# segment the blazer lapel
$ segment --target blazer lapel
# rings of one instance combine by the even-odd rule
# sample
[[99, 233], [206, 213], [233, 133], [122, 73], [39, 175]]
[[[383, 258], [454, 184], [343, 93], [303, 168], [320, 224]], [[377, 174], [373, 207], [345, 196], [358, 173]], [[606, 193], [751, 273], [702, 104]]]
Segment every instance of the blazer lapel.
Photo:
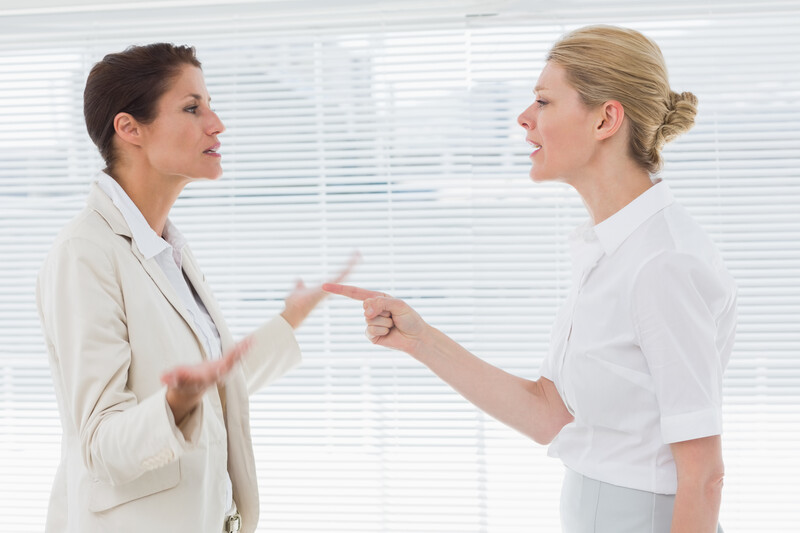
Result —
[[[196, 264], [193, 254], [187, 244], [182, 251], [182, 261], [183, 269], [189, 281], [206, 308], [215, 325], [220, 336], [222, 354], [224, 355], [234, 344], [233, 338], [228, 329], [218, 303], [207, 286], [203, 277]], [[227, 423], [227, 410], [228, 397], [226, 384], [239, 379], [239, 372], [234, 371], [225, 382], [219, 383], [217, 387], [223, 407], [224, 415]], [[237, 385], [236, 389], [246, 390], [246, 383], [243, 389]], [[241, 399], [233, 398], [234, 402]]]
[[164, 296], [192, 330], [200, 346], [205, 359], [210, 359], [207, 353], [200, 333], [197, 329], [193, 318], [186, 308], [167, 277], [154, 258], [146, 259], [141, 253], [132, 241], [132, 251], [139, 261], [144, 269]]
[[[249, 402], [247, 394], [247, 383], [240, 365], [217, 387], [223, 409], [223, 415], [227, 430], [228, 456], [228, 471], [232, 482], [234, 500], [245, 523], [257, 523], [259, 510], [258, 486], [255, 474], [255, 461], [249, 423]], [[188, 246], [183, 247], [183, 267], [186, 275], [215, 323], [221, 338], [223, 354], [232, 347], [234, 343], [218, 304], [207, 285]]]
[[195, 259], [188, 245], [183, 247], [182, 256], [182, 261], [183, 269], [192, 286], [197, 293], [217, 328], [220, 335], [222, 350], [223, 354], [232, 347], [234, 343], [216, 299], [213, 296], [206, 283], [202, 274], [197, 266]]
[[88, 201], [88, 205], [102, 216], [116, 234], [127, 237], [130, 242], [131, 251], [162, 294], [182, 318], [195, 335], [205, 360], [209, 358], [209, 354], [207, 354], [200, 333], [196, 328], [194, 321], [170, 282], [154, 258], [147, 259], [142, 254], [134, 241], [130, 230], [124, 218], [111, 199], [94, 182]]
[[[224, 422], [226, 426], [228, 450], [228, 470], [232, 483], [234, 500], [244, 520], [249, 523], [255, 523], [258, 518], [259, 504], [257, 482], [255, 478], [255, 461], [250, 433], [249, 418], [249, 402], [247, 394], [247, 383], [241, 366], [237, 366], [229, 375], [225, 381], [218, 384], [217, 389], [222, 408]], [[223, 354], [235, 344], [228, 329], [220, 308], [204, 279], [189, 247], [185, 246], [182, 253], [182, 264], [187, 277], [203, 303], [216, 326], [220, 336]]]

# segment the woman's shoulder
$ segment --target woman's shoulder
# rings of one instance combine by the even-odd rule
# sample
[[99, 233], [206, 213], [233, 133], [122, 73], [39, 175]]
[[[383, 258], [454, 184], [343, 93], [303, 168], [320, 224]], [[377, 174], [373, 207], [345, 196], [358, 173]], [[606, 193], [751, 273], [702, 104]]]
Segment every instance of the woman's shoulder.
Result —
[[715, 243], [704, 227], [688, 213], [682, 205], [674, 203], [660, 211], [645, 223], [630, 244], [639, 250], [639, 268], [652, 261], [675, 263], [691, 263], [696, 261], [718, 268], [723, 265], [721, 255]]
[[696, 284], [717, 286], [726, 293], [735, 292], [735, 284], [726, 267], [721, 253], [709, 234], [680, 204], [674, 203], [661, 211], [644, 226], [632, 245], [639, 247], [640, 254], [636, 265], [632, 265], [633, 275], [629, 278], [633, 287], [644, 287], [650, 290], [656, 285]]
[[667, 210], [654, 223], [660, 228], [654, 228], [660, 239], [650, 239], [650, 247], [636, 266], [634, 275], [630, 278], [633, 297], [638, 294], [644, 300], [657, 300], [654, 295], [661, 293], [664, 299], [673, 299], [692, 294], [699, 295], [708, 302], [717, 302], [710, 306], [716, 309], [727, 308], [729, 302], [735, 299], [737, 290], [735, 281], [726, 268], [721, 254], [711, 238], [700, 225], [679, 206], [675, 208]]
[[111, 237], [114, 233], [109, 226], [97, 212], [87, 206], [65, 225], [59, 232], [55, 240], [52, 248], [54, 251], [64, 247], [68, 247], [80, 249], [87, 247], [91, 248], [96, 247], [105, 248]]
[[117, 234], [101, 214], [88, 205], [62, 228], [56, 237], [44, 262], [43, 269], [52, 268], [62, 268], [66, 262], [78, 262], [86, 264], [116, 264], [118, 255], [130, 250], [130, 241], [123, 236]]

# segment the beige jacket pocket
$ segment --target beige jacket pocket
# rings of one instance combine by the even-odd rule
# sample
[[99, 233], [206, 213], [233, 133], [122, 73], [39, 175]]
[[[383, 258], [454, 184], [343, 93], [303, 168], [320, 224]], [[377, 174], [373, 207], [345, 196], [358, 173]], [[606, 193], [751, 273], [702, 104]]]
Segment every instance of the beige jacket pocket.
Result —
[[136, 479], [123, 485], [115, 486], [99, 481], [93, 481], [89, 491], [89, 510], [93, 512], [100, 512], [108, 510], [125, 503], [157, 493], [177, 486], [181, 480], [180, 459], [165, 466], [145, 473]]

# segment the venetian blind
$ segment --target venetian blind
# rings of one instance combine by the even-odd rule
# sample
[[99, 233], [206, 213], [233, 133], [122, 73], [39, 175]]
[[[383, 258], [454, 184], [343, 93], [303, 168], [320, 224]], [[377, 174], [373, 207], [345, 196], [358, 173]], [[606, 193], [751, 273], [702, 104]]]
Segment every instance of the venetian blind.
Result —
[[[241, 337], [278, 311], [296, 277], [316, 283], [334, 274], [356, 248], [365, 259], [350, 281], [406, 298], [427, 320], [487, 360], [511, 372], [535, 379], [556, 310], [570, 287], [566, 235], [587, 216], [575, 192], [560, 185], [529, 183], [527, 149], [515, 117], [527, 106], [547, 49], [562, 32], [590, 23], [622, 24], [641, 30], [661, 44], [675, 89], [695, 92], [701, 103], [696, 128], [667, 148], [663, 179], [717, 242], [740, 288], [740, 324], [735, 351], [725, 379], [725, 453], [727, 472], [721, 519], [727, 532], [800, 530], [800, 455], [800, 70], [800, 6], [795, 2], [765, 2], [748, 6], [727, 2], [587, 2], [365, 2], [240, 2], [223, 7], [175, 2], [138, 7], [132, 2], [68, 4], [0, 10], [0, 403], [0, 531], [41, 531], [59, 454], [60, 425], [34, 302], [35, 276], [57, 231], [82, 208], [88, 188], [102, 164], [82, 124], [82, 90], [90, 67], [106, 53], [158, 40], [196, 45], [216, 110], [228, 128], [221, 138], [225, 176], [218, 182], [189, 185], [171, 215], [187, 237], [236, 335]], [[364, 338], [359, 304], [331, 298], [298, 330], [304, 365], [250, 400], [262, 506], [260, 531], [479, 532], [557, 531], [561, 466], [539, 447], [477, 411], [408, 356], [373, 347]]]

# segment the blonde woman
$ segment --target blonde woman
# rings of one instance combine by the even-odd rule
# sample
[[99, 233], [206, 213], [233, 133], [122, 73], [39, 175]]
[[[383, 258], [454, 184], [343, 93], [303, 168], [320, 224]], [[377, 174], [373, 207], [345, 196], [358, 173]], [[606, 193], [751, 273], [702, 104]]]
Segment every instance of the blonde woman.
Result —
[[736, 320], [736, 288], [712, 242], [673, 197], [666, 183], [651, 177], [662, 167], [661, 146], [693, 126], [697, 100], [692, 94], [671, 91], [664, 60], [657, 44], [634, 30], [596, 25], [572, 31], [553, 45], [535, 88], [535, 102], [517, 118], [532, 148], [530, 177], [536, 182], [561, 181], [575, 188], [585, 203], [591, 219], [572, 234], [573, 286], [554, 323], [550, 349], [536, 381], [514, 376], [483, 361], [426, 322], [404, 301], [358, 287], [328, 284], [323, 289], [363, 301], [368, 337], [373, 343], [408, 352], [482, 410], [540, 443], [550, 444], [549, 455], [561, 458], [566, 468], [561, 501], [562, 530], [569, 533], [710, 533], [717, 531], [723, 476], [721, 444], [721, 376], [731, 354]]

